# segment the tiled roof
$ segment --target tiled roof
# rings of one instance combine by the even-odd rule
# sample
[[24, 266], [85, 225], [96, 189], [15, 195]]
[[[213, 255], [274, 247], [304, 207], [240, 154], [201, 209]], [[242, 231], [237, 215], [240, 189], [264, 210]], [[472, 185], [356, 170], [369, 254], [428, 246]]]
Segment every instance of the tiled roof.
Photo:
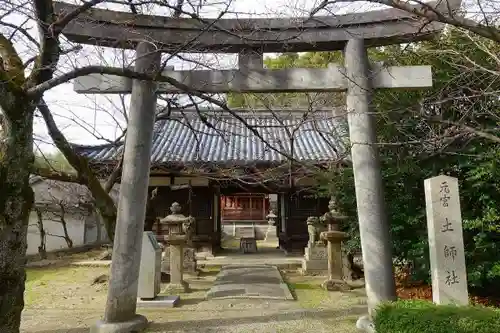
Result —
[[[307, 114], [298, 111], [273, 113], [269, 112], [250, 111], [237, 113], [243, 121], [239, 120], [223, 111], [211, 111], [207, 114], [205, 123], [195, 111], [183, 111], [183, 115], [177, 114], [166, 120], [157, 121], [154, 128], [151, 162], [154, 164], [169, 163], [189, 164], [194, 163], [229, 163], [242, 164], [260, 162], [284, 162], [288, 158], [275, 150], [282, 152], [290, 156], [291, 146], [293, 140], [294, 152], [293, 157], [300, 161], [312, 161], [317, 162], [335, 160], [344, 152], [345, 124], [342, 119], [330, 112], [320, 111]], [[103, 162], [117, 159], [123, 148], [123, 144], [90, 147], [81, 145], [76, 147], [81, 154], [96, 162]], [[258, 132], [263, 139], [259, 138], [249, 127]]]

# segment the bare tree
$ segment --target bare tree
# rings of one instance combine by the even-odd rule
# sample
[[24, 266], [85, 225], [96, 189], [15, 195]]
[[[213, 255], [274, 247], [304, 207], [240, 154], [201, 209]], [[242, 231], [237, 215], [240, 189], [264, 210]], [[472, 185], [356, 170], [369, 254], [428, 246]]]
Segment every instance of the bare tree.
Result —
[[37, 215], [37, 224], [38, 230], [40, 237], [40, 244], [38, 247], [38, 251], [41, 259], [46, 259], [47, 257], [46, 244], [46, 233], [44, 228], [43, 219], [42, 213], [40, 209], [36, 208], [35, 207], [35, 211]]
[[[323, 10], [330, 11], [340, 3], [347, 3], [368, 2], [387, 6], [402, 10], [430, 21], [437, 21], [466, 30], [478, 35], [494, 41], [500, 43], [500, 30], [498, 27], [498, 14], [500, 9], [497, 1], [493, 0], [473, 0], [469, 1], [455, 0], [442, 0], [437, 2], [441, 7], [438, 9], [427, 1], [413, 0], [323, 0], [319, 5], [311, 10], [311, 15], [314, 15]], [[451, 10], [457, 3], [462, 5], [462, 10], [458, 11]]]

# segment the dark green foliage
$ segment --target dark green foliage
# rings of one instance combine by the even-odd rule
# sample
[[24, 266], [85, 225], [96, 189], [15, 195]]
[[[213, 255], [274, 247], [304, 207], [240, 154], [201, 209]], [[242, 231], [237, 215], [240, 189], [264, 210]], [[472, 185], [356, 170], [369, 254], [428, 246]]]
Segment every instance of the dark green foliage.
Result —
[[[472, 39], [454, 30], [440, 40], [421, 44], [417, 47], [380, 51], [380, 57], [385, 57], [391, 63], [402, 65], [430, 64], [433, 68], [434, 88], [425, 90], [411, 91], [377, 91], [374, 100], [374, 108], [377, 112], [378, 134], [388, 216], [390, 221], [394, 255], [402, 263], [409, 264], [413, 279], [429, 281], [429, 264], [423, 180], [443, 173], [459, 178], [469, 288], [475, 293], [492, 296], [499, 294], [500, 270], [500, 171], [498, 167], [500, 162], [499, 101], [495, 92], [500, 90], [500, 82], [496, 66], [485, 50], [498, 54], [500, 46], [477, 38]], [[357, 235], [355, 198], [352, 169], [346, 168], [321, 175], [330, 182], [321, 189], [327, 195], [334, 194], [344, 212], [352, 216], [351, 223], [345, 226], [350, 235]], [[359, 247], [358, 238], [354, 237], [350, 245], [354, 248]], [[488, 138], [484, 133], [491, 134]]]
[[498, 204], [500, 200], [500, 148], [496, 147], [491, 149], [480, 157], [461, 166], [464, 181], [462, 183], [462, 204], [464, 222], [464, 238], [466, 246], [466, 258], [469, 266], [468, 273], [468, 282], [471, 287], [485, 289], [480, 292], [486, 294], [499, 294], [498, 286], [500, 285], [500, 208]]
[[377, 310], [374, 320], [376, 332], [405, 333], [494, 333], [500, 332], [500, 310], [483, 307], [465, 307], [436, 305], [432, 303], [424, 301], [400, 301], [392, 303], [384, 304]]

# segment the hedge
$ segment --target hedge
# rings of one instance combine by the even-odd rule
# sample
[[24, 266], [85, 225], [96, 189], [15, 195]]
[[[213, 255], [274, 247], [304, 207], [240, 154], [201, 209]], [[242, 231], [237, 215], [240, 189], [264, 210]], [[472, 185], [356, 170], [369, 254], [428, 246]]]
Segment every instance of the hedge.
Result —
[[489, 308], [480, 306], [470, 306], [436, 305], [428, 301], [414, 300], [406, 300], [383, 304], [378, 308], [374, 319], [375, 329], [377, 333], [500, 333], [500, 309]]

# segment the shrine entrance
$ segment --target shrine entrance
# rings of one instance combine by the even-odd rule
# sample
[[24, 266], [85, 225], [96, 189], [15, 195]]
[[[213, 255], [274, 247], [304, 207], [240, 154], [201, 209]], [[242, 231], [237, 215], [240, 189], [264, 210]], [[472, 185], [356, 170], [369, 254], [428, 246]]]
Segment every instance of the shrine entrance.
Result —
[[[267, 222], [266, 218], [269, 208], [269, 201], [265, 194], [261, 193], [236, 193], [234, 194], [221, 196], [221, 211], [222, 237], [226, 239], [240, 237], [240, 230], [247, 230], [252, 227], [256, 237], [263, 238], [260, 231], [265, 231], [263, 228], [267, 229]], [[225, 245], [228, 247], [229, 243]]]
[[[356, 201], [369, 311], [370, 316], [381, 302], [394, 300], [396, 296], [390, 238], [386, 213], [372, 99], [374, 89], [425, 88], [433, 86], [431, 66], [387, 66], [369, 61], [367, 48], [430, 39], [441, 31], [445, 25], [394, 9], [385, 9], [371, 12], [315, 17], [248, 19], [243, 28], [240, 19], [196, 20], [189, 18], [166, 19], [160, 16], [133, 14], [96, 8], [85, 11], [75, 5], [55, 2], [53, 14], [76, 13], [71, 23], [64, 28], [63, 35], [73, 42], [132, 49], [136, 49], [135, 80], [115, 75], [126, 71], [122, 68], [97, 68], [75, 81], [75, 91], [82, 93], [113, 93], [132, 94], [127, 129], [127, 139], [120, 148], [111, 151], [116, 163], [123, 157], [123, 168], [107, 305], [104, 318], [92, 328], [92, 332], [117, 332], [124, 327], [145, 328], [148, 320], [136, 313], [137, 283], [139, 275], [141, 246], [151, 166], [166, 159], [156, 160], [154, 129], [161, 126], [155, 123], [157, 94], [172, 94], [187, 93], [210, 100], [204, 93], [346, 92], [346, 111], [349, 134], [350, 160], [352, 164], [356, 194]], [[323, 136], [332, 130], [321, 131], [321, 140], [307, 139], [308, 128], [299, 139], [288, 136], [289, 122], [277, 124], [285, 135], [276, 135], [265, 142], [280, 143], [282, 137], [290, 144], [280, 149], [270, 145], [258, 144], [254, 147], [268, 147], [251, 159], [256, 162], [268, 157], [268, 162], [289, 166], [292, 157], [304, 161], [338, 161], [344, 159], [335, 153], [345, 150], [332, 149], [334, 153], [300, 156], [309, 142], [324, 142]], [[210, 52], [219, 53], [238, 53], [238, 68], [227, 70], [198, 70], [176, 71], [161, 65], [161, 53], [169, 53], [173, 50], [188, 53]], [[280, 52], [331, 51], [344, 50], [344, 63], [321, 68], [264, 69], [264, 54]], [[290, 244], [297, 243], [292, 225], [303, 226], [290, 221], [297, 216], [293, 209], [305, 213], [316, 200], [312, 198], [305, 199], [290, 186], [280, 203], [289, 202], [288, 208], [279, 214], [284, 222], [279, 237]], [[237, 153], [230, 161], [248, 161], [248, 155], [256, 150], [237, 145], [233, 142], [224, 149], [215, 146], [206, 154], [189, 154], [208, 157], [205, 161], [198, 159], [194, 162], [223, 162], [211, 152], [223, 151]], [[461, 1], [437, 1], [413, 6], [415, 13], [431, 9], [446, 16], [453, 15], [460, 7]], [[226, 140], [189, 141], [183, 133], [184, 142], [191, 142], [189, 150], [175, 144], [167, 151], [175, 165], [186, 160], [178, 155], [182, 152], [193, 152], [192, 142], [222, 142]], [[250, 142], [263, 142], [262, 126], [254, 126], [251, 131], [240, 126], [232, 137], [237, 139], [242, 132], [249, 133]], [[218, 222], [207, 224], [211, 231], [219, 227]], [[233, 110], [222, 108], [234, 118]], [[222, 133], [228, 132], [225, 127], [217, 129]], [[187, 129], [198, 128], [191, 122]], [[213, 196], [226, 194], [221, 190]], [[201, 239], [211, 235], [196, 235]], [[220, 216], [211, 219], [220, 221]]]
[[269, 207], [269, 196], [262, 193], [238, 193], [230, 195], [221, 195], [221, 211], [222, 223], [223, 225], [234, 224], [241, 222], [259, 223], [263, 223], [267, 222], [266, 217]]
[[236, 192], [220, 196], [221, 222], [221, 230], [222, 248], [226, 250], [240, 250], [240, 242], [243, 237], [254, 238], [258, 249], [267, 251], [271, 249], [275, 252], [279, 249], [278, 232], [278, 224], [270, 225], [268, 217], [271, 207], [271, 200], [278, 195], [269, 194], [258, 192]]

